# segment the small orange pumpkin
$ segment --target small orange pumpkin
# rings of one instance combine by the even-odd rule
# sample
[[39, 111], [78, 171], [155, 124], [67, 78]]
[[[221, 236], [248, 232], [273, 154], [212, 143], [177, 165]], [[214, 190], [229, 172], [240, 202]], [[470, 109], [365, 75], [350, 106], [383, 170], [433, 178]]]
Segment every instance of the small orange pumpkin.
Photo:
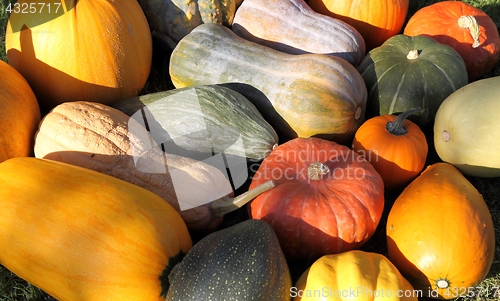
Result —
[[[8, 22], [5, 39], [7, 55], [10, 64], [24, 76], [32, 88], [41, 105], [49, 109], [63, 102], [83, 99], [108, 104], [118, 100], [138, 95], [145, 84], [150, 72], [152, 57], [152, 39], [148, 23], [137, 0], [110, 1], [106, 0], [80, 0], [78, 1], [38, 1], [37, 13], [24, 13], [20, 10], [13, 10]], [[19, 0], [19, 7], [32, 7], [33, 1]], [[40, 3], [51, 2], [42, 7]]]
[[404, 34], [412, 36], [421, 35], [425, 35], [433, 38], [440, 43], [448, 45], [455, 49], [464, 59], [470, 82], [483, 76], [494, 67], [499, 58], [500, 50], [500, 39], [497, 27], [491, 17], [481, 10], [469, 4], [459, 1], [442, 1], [422, 8], [415, 13], [409, 20], [404, 29]]
[[374, 117], [363, 123], [356, 133], [353, 142], [352, 148], [370, 162], [381, 176], [387, 188], [392, 189], [397, 188], [413, 180], [422, 170], [425, 164], [428, 151], [428, 147], [425, 135], [418, 125], [407, 119], [407, 116], [422, 110], [418, 108], [402, 113], [398, 116], [386, 114]]
[[4, 61], [0, 61], [0, 159], [1, 162], [13, 157], [28, 156], [33, 153], [34, 136], [41, 118], [41, 114], [37, 100], [31, 88], [22, 75], [11, 66]]

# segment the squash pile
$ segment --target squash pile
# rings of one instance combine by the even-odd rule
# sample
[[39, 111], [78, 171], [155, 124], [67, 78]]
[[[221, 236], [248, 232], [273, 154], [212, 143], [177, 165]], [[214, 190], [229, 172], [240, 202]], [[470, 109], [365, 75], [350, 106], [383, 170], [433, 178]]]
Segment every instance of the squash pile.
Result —
[[[500, 177], [499, 75], [489, 75], [499, 61], [500, 39], [495, 22], [481, 9], [459, 1], [442, 1], [428, 5], [409, 15], [409, 0], [270, 0], [201, 0], [192, 2], [156, 0], [84, 0], [76, 1], [40, 1], [36, 17], [11, 9], [5, 38], [7, 62], [0, 61], [0, 238], [0, 265], [60, 301], [135, 300], [139, 301], [184, 300], [419, 300], [423, 298], [454, 299], [472, 291], [488, 276], [495, 259], [497, 233], [489, 203], [470, 179]], [[154, 89], [157, 80], [167, 89]], [[20, 0], [19, 8], [31, 2]], [[164, 72], [158, 80], [154, 72]]]

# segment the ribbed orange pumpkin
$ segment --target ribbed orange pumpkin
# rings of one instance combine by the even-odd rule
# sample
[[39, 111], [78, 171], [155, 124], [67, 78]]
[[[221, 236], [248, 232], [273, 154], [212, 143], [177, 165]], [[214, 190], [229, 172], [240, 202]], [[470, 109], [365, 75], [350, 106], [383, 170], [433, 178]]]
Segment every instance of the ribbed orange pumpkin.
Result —
[[308, 4], [314, 11], [340, 19], [356, 28], [365, 40], [367, 50], [370, 50], [381, 45], [387, 39], [399, 33], [403, 26], [407, 15], [409, 4], [409, 0], [362, 0], [358, 1], [350, 0], [309, 0]]
[[41, 114], [37, 100], [31, 88], [24, 78], [11, 66], [4, 61], [0, 61], [0, 158], [0, 162], [13, 157], [28, 156], [33, 153], [34, 136], [41, 118]]
[[285, 254], [288, 258], [305, 259], [316, 259], [323, 255], [348, 251], [362, 246], [374, 233], [380, 220], [384, 206], [384, 185], [381, 177], [369, 162], [347, 147], [334, 142], [317, 138], [296, 138], [278, 146], [265, 158], [252, 179], [250, 189], [272, 179], [277, 186], [261, 194], [248, 205], [251, 218], [261, 219], [269, 223], [275, 231]]
[[456, 50], [462, 57], [465, 62], [470, 82], [484, 75], [493, 68], [499, 59], [500, 51], [500, 39], [497, 27], [491, 17], [481, 10], [473, 6], [461, 1], [442, 1], [422, 8], [415, 13], [410, 19], [404, 29], [404, 34], [412, 36], [421, 35], [425, 35], [433, 38], [439, 42], [450, 46]]
[[119, 0], [37, 1], [22, 0], [18, 2], [21, 7], [35, 3], [36, 13], [22, 13], [22, 9], [11, 13], [6, 33], [6, 49], [9, 63], [23, 75], [31, 86], [41, 105], [50, 108], [65, 101], [88, 100], [109, 104], [121, 99], [137, 95], [143, 87], [148, 77], [151, 66], [152, 54], [152, 39], [147, 21], [141, 8], [136, 0]]

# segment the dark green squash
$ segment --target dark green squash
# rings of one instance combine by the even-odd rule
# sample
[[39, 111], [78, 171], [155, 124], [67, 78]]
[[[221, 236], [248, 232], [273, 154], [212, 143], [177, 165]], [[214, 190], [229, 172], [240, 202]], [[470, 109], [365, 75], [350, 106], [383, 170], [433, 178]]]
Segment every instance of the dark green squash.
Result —
[[[116, 102], [113, 106], [143, 124], [147, 123], [148, 129], [157, 143], [162, 143], [166, 152], [171, 153], [178, 147], [185, 151], [195, 151], [203, 153], [221, 152], [232, 155], [260, 160], [266, 157], [278, 142], [278, 136], [272, 127], [265, 120], [254, 105], [240, 93], [226, 87], [213, 85], [182, 88], [148, 94]], [[146, 117], [146, 121], [142, 118]]]
[[274, 231], [269, 224], [261, 220], [249, 219], [224, 229], [212, 233], [206, 236], [194, 245], [181, 262], [174, 267], [169, 276], [170, 287], [165, 300], [170, 301], [193, 301], [206, 300], [243, 301], [247, 300], [264, 301], [290, 301], [290, 289], [292, 285], [289, 268]]
[[446, 45], [438, 43], [434, 39], [424, 36], [418, 36], [412, 37], [401, 34], [390, 38], [382, 45], [370, 51], [365, 57], [358, 69], [364, 80], [368, 90], [367, 113], [367, 118], [387, 114], [401, 113], [417, 107], [424, 109], [422, 113], [413, 115], [409, 119], [415, 122], [425, 131], [431, 130], [437, 110], [444, 99], [456, 90], [468, 83], [468, 77], [464, 61], [454, 49]]

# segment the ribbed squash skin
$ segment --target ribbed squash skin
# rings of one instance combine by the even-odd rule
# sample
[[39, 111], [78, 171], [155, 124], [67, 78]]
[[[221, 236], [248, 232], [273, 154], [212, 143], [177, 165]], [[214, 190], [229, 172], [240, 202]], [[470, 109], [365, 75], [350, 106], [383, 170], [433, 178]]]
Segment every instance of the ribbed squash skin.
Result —
[[146, 16], [152, 31], [167, 40], [168, 45], [173, 48], [175, 44], [196, 27], [204, 23], [214, 23], [226, 26], [231, 26], [239, 0], [199, 0], [195, 1], [175, 0], [138, 0], [138, 1]]
[[36, 98], [31, 88], [22, 75], [11, 66], [4, 61], [0, 61], [0, 158], [0, 162], [13, 157], [26, 156], [30, 156], [33, 151], [34, 137], [36, 130], [41, 118], [40, 108]]
[[[417, 293], [410, 284], [387, 258], [381, 254], [356, 250], [352, 250], [342, 253], [325, 255], [317, 260], [301, 275], [292, 291], [293, 301], [331, 301], [342, 300], [341, 296], [355, 297], [355, 300], [370, 301], [398, 300], [405, 301], [418, 301]], [[399, 293], [403, 293], [403, 297], [397, 299]], [[317, 292], [321, 292], [320, 296]]]
[[353, 27], [345, 22], [338, 19], [323, 15], [314, 11], [302, 0], [245, 0], [236, 12], [231, 29], [240, 36], [252, 41], [281, 51], [293, 54], [312, 53], [322, 53], [340, 57], [357, 67], [365, 55], [365, 42], [360, 33]]
[[500, 96], [500, 76], [475, 81], [456, 91], [444, 100], [437, 112], [434, 127], [434, 144], [437, 153], [442, 160], [452, 164], [466, 175], [478, 177], [500, 177], [500, 158], [497, 153], [500, 148], [500, 110], [498, 103]]
[[189, 251], [192, 243], [185, 224], [175, 209], [158, 196], [144, 189], [113, 177], [72, 165], [50, 160], [24, 157], [10, 159], [0, 164], [0, 181], [2, 188], [0, 192], [0, 262], [11, 271], [59, 300], [76, 301], [118, 300], [159, 301], [164, 299], [161, 295], [166, 288], [166, 276], [160, 277], [168, 265], [172, 266], [179, 260], [179, 256]]
[[[204, 153], [221, 152], [231, 155], [260, 160], [266, 157], [278, 142], [278, 136], [274, 130], [251, 102], [238, 92], [222, 86], [211, 85], [207, 86], [188, 87], [148, 94], [120, 101], [112, 106], [135, 118], [142, 119], [145, 113], [149, 130], [158, 143], [164, 143], [166, 150], [172, 150], [177, 146], [190, 151], [196, 151]], [[144, 123], [141, 119], [138, 123]], [[170, 146], [173, 142], [176, 146]]]
[[386, 228], [389, 258], [399, 270], [412, 284], [414, 288], [422, 291], [424, 295], [446, 299], [452, 299], [462, 296], [486, 277], [495, 256], [495, 229], [489, 209], [480, 193], [453, 165], [446, 163], [437, 163], [427, 167], [422, 174], [406, 187], [393, 204], [388, 216]]
[[[88, 100], [108, 104], [121, 99], [138, 95], [146, 82], [151, 67], [152, 55], [152, 38], [147, 21], [136, 0], [90, 0], [68, 1], [38, 1], [22, 0], [18, 2], [21, 7], [35, 7], [40, 10], [36, 13], [13, 12], [10, 16], [5, 38], [7, 55], [9, 63], [24, 76], [31, 86], [38, 100], [47, 110], [63, 102], [79, 100]], [[44, 8], [40, 9], [42, 3], [47, 3]], [[55, 3], [63, 3], [59, 8]], [[52, 6], [49, 14], [49, 2]]]
[[[35, 156], [73, 164], [107, 174], [145, 188], [157, 194], [179, 211], [189, 229], [210, 231], [222, 222], [222, 217], [215, 217], [208, 203], [224, 195], [232, 193], [231, 185], [220, 170], [210, 165], [190, 158], [171, 154], [167, 155], [156, 145], [151, 145], [153, 140], [148, 131], [124, 113], [111, 107], [97, 103], [80, 101], [60, 104], [45, 116], [40, 124], [35, 141]], [[202, 205], [188, 210], [180, 211], [180, 199]], [[176, 179], [184, 179], [175, 183], [181, 186], [175, 186], [171, 174], [174, 168], [176, 173]]]
[[273, 229], [264, 221], [251, 219], [212, 233], [197, 242], [184, 258], [172, 271], [169, 277], [171, 285], [165, 300], [170, 301], [188, 301], [211, 300], [244, 301], [248, 300], [261, 301], [290, 301], [291, 276], [287, 263]]
[[[457, 89], [468, 83], [467, 73], [464, 61], [456, 51], [449, 46], [438, 43], [429, 37], [421, 36], [411, 37], [400, 34], [389, 39], [382, 45], [370, 51], [358, 68], [366, 84], [368, 91], [367, 117], [405, 112], [414, 108], [420, 108], [425, 109], [424, 113], [411, 115], [409, 119], [415, 122], [425, 131], [431, 130], [437, 110], [444, 99]], [[412, 50], [418, 50], [418, 57], [411, 59], [407, 57]]]
[[237, 90], [254, 103], [265, 118], [275, 129], [283, 140], [295, 137], [308, 137], [316, 135], [331, 139], [341, 140], [352, 136], [364, 119], [367, 94], [363, 79], [354, 67], [346, 61], [340, 58], [319, 54], [290, 55], [243, 39], [226, 27], [215, 24], [202, 24], [181, 40], [171, 55], [169, 69], [173, 85], [178, 88], [199, 85], [232, 83], [231, 87]]

